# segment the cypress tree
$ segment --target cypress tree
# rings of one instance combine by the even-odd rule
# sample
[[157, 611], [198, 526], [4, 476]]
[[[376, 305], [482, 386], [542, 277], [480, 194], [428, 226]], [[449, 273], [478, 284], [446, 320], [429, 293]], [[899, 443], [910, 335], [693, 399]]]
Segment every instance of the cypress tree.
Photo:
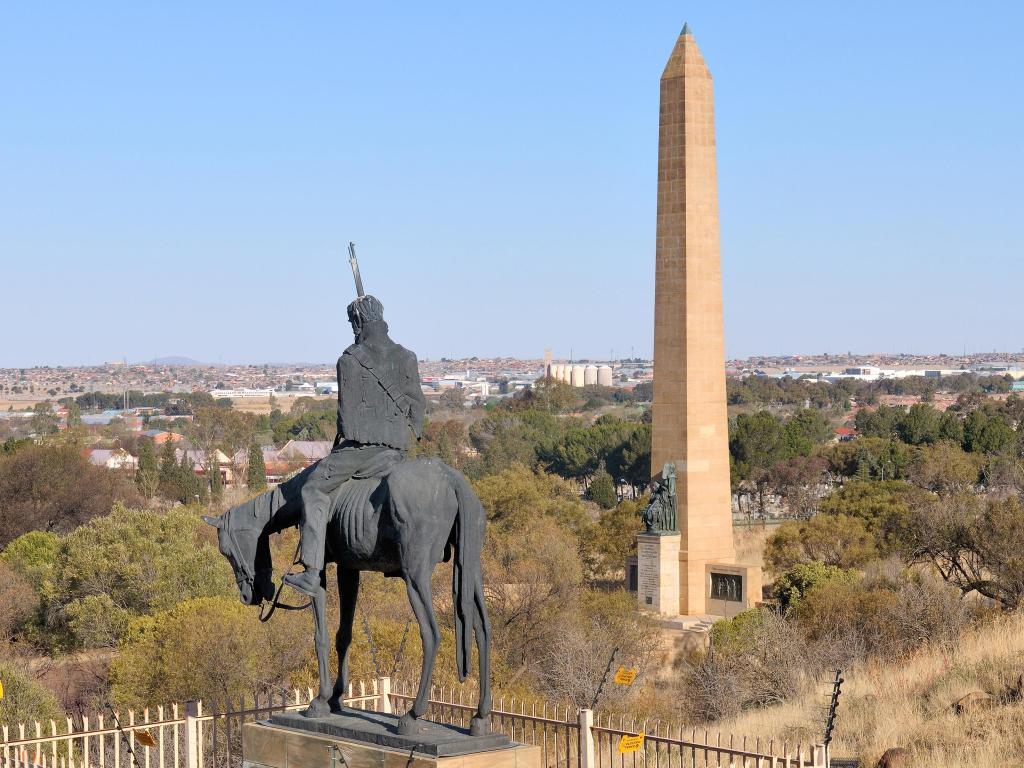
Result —
[[248, 455], [247, 484], [252, 491], [263, 491], [267, 486], [265, 464], [262, 451], [260, 447], [254, 443], [250, 445]]
[[161, 495], [169, 499], [178, 498], [178, 491], [179, 469], [175, 454], [175, 447], [173, 441], [168, 439], [163, 445], [161, 449], [158, 477], [158, 488]]
[[210, 492], [211, 498], [214, 503], [219, 503], [223, 495], [223, 484], [221, 474], [221, 466], [218, 457], [215, 455], [212, 461], [210, 469]]
[[615, 507], [617, 503], [617, 497], [614, 482], [611, 476], [605, 469], [601, 468], [595, 474], [591, 483], [588, 493], [589, 498], [600, 506], [605, 509], [610, 509]]
[[152, 443], [149, 439], [142, 439], [139, 444], [138, 466], [135, 477], [136, 486], [145, 498], [151, 498], [155, 493], [159, 477], [159, 471]]

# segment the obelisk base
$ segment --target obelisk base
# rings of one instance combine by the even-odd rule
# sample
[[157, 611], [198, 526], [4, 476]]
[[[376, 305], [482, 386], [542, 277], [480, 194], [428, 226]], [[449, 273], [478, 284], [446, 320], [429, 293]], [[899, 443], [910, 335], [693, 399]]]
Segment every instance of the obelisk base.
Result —
[[640, 607], [663, 616], [676, 616], [680, 614], [680, 549], [681, 535], [677, 533], [642, 533], [637, 535], [637, 594]]

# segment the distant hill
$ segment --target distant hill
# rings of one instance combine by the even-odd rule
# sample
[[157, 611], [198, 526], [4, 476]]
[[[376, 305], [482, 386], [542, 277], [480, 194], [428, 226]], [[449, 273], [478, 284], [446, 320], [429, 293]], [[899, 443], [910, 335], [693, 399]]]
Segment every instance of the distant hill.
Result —
[[148, 361], [147, 365], [157, 365], [192, 366], [202, 366], [206, 364], [191, 358], [179, 356], [166, 356]]

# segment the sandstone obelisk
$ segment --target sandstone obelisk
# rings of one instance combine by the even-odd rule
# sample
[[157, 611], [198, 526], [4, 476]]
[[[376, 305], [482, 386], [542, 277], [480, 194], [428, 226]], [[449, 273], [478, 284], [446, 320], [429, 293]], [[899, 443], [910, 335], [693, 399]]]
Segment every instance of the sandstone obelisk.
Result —
[[724, 358], [723, 303], [721, 276], [712, 78], [688, 26], [684, 26], [661, 77], [657, 213], [652, 472], [659, 473], [666, 462], [676, 463], [679, 531], [679, 613], [708, 614], [709, 563], [728, 563], [734, 560]]

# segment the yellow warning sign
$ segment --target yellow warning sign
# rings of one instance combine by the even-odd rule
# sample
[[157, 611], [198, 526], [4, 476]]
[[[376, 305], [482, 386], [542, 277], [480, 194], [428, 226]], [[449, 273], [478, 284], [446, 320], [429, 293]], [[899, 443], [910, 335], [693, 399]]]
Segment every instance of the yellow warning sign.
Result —
[[4, 691], [2, 681], [0, 681], [0, 699], [1, 701], [4, 697]]
[[626, 735], [621, 736], [618, 746], [618, 753], [622, 754], [635, 752], [642, 748], [644, 743], [645, 737], [644, 732], [634, 736]]
[[622, 686], [630, 686], [635, 680], [638, 674], [638, 670], [636, 668], [628, 669], [620, 665], [614, 677], [614, 684]]
[[150, 732], [146, 730], [137, 730], [135, 733], [136, 740], [145, 747], [154, 748], [157, 746], [156, 740]]

